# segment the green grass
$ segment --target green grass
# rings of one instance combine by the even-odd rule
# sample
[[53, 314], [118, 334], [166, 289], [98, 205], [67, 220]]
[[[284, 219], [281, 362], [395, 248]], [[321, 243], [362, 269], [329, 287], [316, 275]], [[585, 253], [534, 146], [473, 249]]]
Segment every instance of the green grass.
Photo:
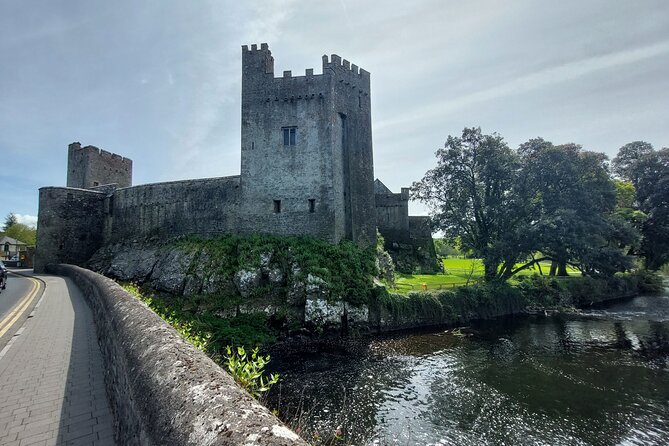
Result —
[[[420, 274], [409, 275], [405, 274], [399, 274], [396, 278], [396, 287], [394, 291], [405, 293], [412, 291], [449, 289], [454, 287], [466, 285], [469, 278], [470, 283], [478, 281], [483, 277], [483, 265], [480, 259], [447, 258], [449, 259], [442, 259], [446, 273], [440, 273], [432, 275]], [[541, 273], [537, 265], [522, 271], [517, 275], [526, 276]], [[541, 267], [544, 275], [548, 274], [550, 270], [550, 262], [542, 262]], [[568, 267], [567, 270], [570, 275], [581, 275], [578, 270]]]

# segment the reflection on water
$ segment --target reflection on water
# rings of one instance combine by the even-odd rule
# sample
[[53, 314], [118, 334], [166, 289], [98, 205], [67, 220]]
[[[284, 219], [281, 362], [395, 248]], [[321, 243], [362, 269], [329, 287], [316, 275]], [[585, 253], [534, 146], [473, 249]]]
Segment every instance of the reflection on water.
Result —
[[629, 301], [577, 315], [564, 315], [548, 318], [518, 318], [477, 324], [462, 337], [448, 332], [406, 335], [370, 341], [363, 353], [346, 355], [325, 354], [287, 358], [272, 365], [282, 376], [281, 390], [272, 392], [268, 403], [307, 435], [328, 436], [340, 426], [345, 440], [336, 444], [463, 445], [485, 444], [528, 445], [604, 445], [669, 444], [669, 296], [642, 296]]

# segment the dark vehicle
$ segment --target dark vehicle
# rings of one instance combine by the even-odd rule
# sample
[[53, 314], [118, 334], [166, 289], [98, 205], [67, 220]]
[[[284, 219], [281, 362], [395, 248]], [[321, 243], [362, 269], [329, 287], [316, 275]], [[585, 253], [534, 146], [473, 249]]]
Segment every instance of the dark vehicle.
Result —
[[0, 260], [0, 290], [4, 289], [6, 288], [7, 274], [7, 269], [4, 264]]

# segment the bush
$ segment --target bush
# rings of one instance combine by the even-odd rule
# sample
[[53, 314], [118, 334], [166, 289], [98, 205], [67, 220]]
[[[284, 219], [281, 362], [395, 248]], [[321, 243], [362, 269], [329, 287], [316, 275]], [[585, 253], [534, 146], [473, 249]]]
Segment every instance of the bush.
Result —
[[260, 398], [261, 394], [268, 391], [275, 384], [279, 381], [279, 374], [272, 374], [268, 379], [264, 374], [264, 369], [271, 359], [269, 355], [264, 356], [258, 354], [258, 347], [254, 348], [248, 355], [244, 347], [238, 347], [235, 349], [227, 345], [226, 352], [226, 359], [225, 363], [231, 375], [239, 385], [256, 398]]
[[563, 306], [571, 304], [570, 294], [566, 289], [561, 280], [550, 276], [544, 276], [535, 274], [530, 276], [519, 276], [519, 281], [516, 288], [521, 292], [529, 307], [546, 307]]
[[665, 288], [664, 280], [659, 274], [646, 270], [639, 270], [629, 275], [636, 278], [638, 282], [637, 286], [640, 293], [661, 293]]
[[205, 296], [199, 295], [176, 298], [165, 295], [160, 295], [148, 289], [142, 288], [130, 283], [122, 283], [121, 286], [127, 291], [144, 302], [150, 308], [179, 332], [183, 337], [215, 360], [219, 359], [226, 345], [248, 346], [246, 347], [268, 344], [275, 341], [277, 335], [268, 327], [268, 316], [263, 313], [238, 314], [231, 317], [222, 317], [217, 314], [218, 306], [216, 296]]

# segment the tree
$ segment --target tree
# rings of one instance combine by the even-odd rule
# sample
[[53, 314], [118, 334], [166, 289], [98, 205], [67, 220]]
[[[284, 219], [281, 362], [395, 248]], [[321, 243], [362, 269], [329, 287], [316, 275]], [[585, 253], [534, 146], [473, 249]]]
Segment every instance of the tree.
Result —
[[639, 178], [641, 173], [638, 161], [650, 154], [654, 152], [653, 146], [649, 143], [642, 141], [634, 141], [621, 147], [617, 155], [612, 161], [613, 172], [619, 177], [631, 181], [635, 186], [639, 183]]
[[527, 213], [525, 207], [526, 202], [518, 193], [517, 182], [520, 165], [518, 155], [510, 149], [498, 134], [483, 135], [480, 128], [464, 128], [461, 137], [449, 136], [443, 148], [436, 151], [437, 166], [426, 173], [423, 179], [413, 184], [412, 195], [430, 206], [432, 223], [436, 229], [442, 230], [449, 239], [459, 238], [462, 248], [471, 251], [483, 260], [485, 280], [506, 279], [512, 275], [516, 261], [528, 254], [526, 241], [522, 234], [522, 228], [526, 223]]
[[36, 229], [30, 227], [21, 223], [13, 223], [5, 232], [4, 230], [4, 235], [15, 239], [25, 243], [29, 246], [35, 246], [36, 242]]
[[[602, 154], [582, 150], [581, 146], [574, 144], [555, 145], [538, 137], [523, 144], [519, 148], [523, 166], [521, 177], [528, 199], [533, 222], [528, 228], [528, 233], [534, 243], [534, 249], [552, 260], [551, 274], [567, 276], [567, 264], [572, 264], [588, 274], [610, 274], [631, 267], [631, 261], [620, 247], [621, 241], [611, 244], [615, 235], [628, 236], [627, 232], [621, 230], [624, 224], [612, 216], [616, 201], [615, 187], [610, 179], [606, 163], [606, 157]], [[630, 243], [629, 238], [625, 238], [625, 243]]]
[[[641, 225], [642, 240], [640, 249], [640, 253], [644, 256], [646, 267], [650, 269], [657, 269], [669, 261], [669, 147], [656, 152], [650, 144], [635, 142], [621, 147], [618, 154], [612, 163], [614, 171], [623, 178], [631, 182], [636, 190], [636, 208], [646, 216]], [[643, 147], [639, 150], [633, 150], [634, 147]]]
[[18, 223], [18, 219], [14, 213], [9, 213], [6, 218], [3, 227], [3, 231], [7, 231], [10, 227]]
[[460, 251], [455, 247], [455, 244], [446, 239], [442, 238], [434, 238], [435, 251], [438, 257], [442, 257], [456, 256], [461, 255]]

